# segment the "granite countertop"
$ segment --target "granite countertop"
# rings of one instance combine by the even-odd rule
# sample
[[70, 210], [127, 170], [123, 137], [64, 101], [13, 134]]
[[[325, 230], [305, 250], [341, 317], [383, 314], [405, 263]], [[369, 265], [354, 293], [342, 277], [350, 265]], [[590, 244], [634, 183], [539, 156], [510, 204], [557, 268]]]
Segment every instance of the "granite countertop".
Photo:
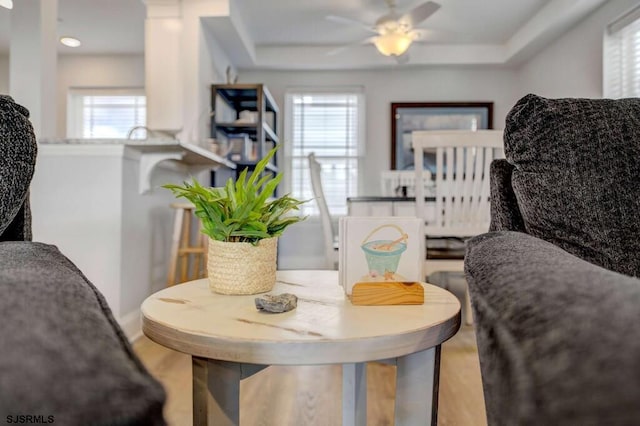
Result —
[[[105, 138], [96, 139], [74, 138], [46, 138], [38, 140], [38, 143], [45, 144], [63, 144], [72, 145], [76, 144], [81, 145], [91, 145], [89, 144], [102, 145], [106, 144], [113, 145], [128, 145], [133, 144], [137, 145], [141, 144], [156, 145], [168, 145], [177, 144], [181, 143], [177, 139], [163, 138], [139, 139], [119, 139], [113, 138], [109, 139]], [[196, 146], [195, 144], [191, 144]]]
[[[136, 139], [94, 139], [52, 138], [37, 141], [42, 145], [55, 146], [66, 149], [73, 149], [75, 148], [85, 150], [87, 146], [95, 145], [95, 148], [109, 146], [113, 147], [122, 146], [138, 151], [144, 154], [163, 154], [167, 156], [167, 160], [172, 159], [191, 165], [208, 166], [223, 166], [232, 169], [236, 169], [236, 164], [229, 160], [214, 153], [209, 149], [193, 143], [182, 142], [176, 139], [166, 138]], [[181, 156], [175, 159], [175, 153]]]

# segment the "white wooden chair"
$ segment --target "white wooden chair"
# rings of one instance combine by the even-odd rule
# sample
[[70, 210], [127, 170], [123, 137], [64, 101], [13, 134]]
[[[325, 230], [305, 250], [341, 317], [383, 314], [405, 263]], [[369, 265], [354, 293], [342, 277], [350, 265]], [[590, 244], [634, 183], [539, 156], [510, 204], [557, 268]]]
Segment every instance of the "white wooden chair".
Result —
[[320, 214], [324, 242], [325, 268], [333, 270], [337, 269], [338, 263], [338, 247], [337, 234], [334, 228], [332, 220], [324, 194], [321, 177], [321, 164], [316, 160], [314, 152], [308, 155], [312, 190], [314, 194], [314, 198], [317, 203]]
[[[424, 167], [424, 151], [436, 153], [436, 177], [435, 181], [436, 203], [435, 220], [424, 227], [427, 240], [431, 237], [441, 238], [451, 237], [465, 239], [488, 231], [490, 220], [489, 189], [489, 168], [493, 159], [503, 157], [503, 131], [499, 130], [453, 131], [423, 131], [413, 132], [412, 137], [414, 152], [416, 184], [416, 215], [424, 218], [425, 206], [423, 185], [417, 184], [423, 175], [417, 171]], [[424, 273], [427, 277], [435, 272], [442, 271], [464, 271], [464, 257], [446, 259], [430, 259], [428, 250]], [[466, 323], [471, 324], [470, 304], [468, 291], [466, 291]]]

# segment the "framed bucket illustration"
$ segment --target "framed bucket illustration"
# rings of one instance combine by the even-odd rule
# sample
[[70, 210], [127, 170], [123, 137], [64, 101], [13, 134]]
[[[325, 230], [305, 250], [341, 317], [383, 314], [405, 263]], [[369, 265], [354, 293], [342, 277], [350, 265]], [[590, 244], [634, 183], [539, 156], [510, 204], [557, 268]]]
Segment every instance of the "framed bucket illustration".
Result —
[[[367, 280], [370, 278], [382, 277], [386, 280], [401, 281], [406, 279], [397, 274], [398, 265], [401, 257], [407, 248], [408, 235], [398, 226], [394, 224], [383, 224], [373, 229], [363, 242], [361, 247], [364, 252], [368, 267], [368, 274], [364, 276], [363, 280]], [[394, 240], [389, 239], [381, 240], [371, 240], [372, 235], [385, 228], [395, 228], [399, 233], [399, 237]]]
[[351, 289], [356, 282], [386, 282], [425, 281], [422, 273], [424, 261], [424, 235], [422, 220], [411, 217], [350, 217], [340, 218], [340, 231], [339, 268], [340, 282], [344, 286], [346, 294], [351, 294]]

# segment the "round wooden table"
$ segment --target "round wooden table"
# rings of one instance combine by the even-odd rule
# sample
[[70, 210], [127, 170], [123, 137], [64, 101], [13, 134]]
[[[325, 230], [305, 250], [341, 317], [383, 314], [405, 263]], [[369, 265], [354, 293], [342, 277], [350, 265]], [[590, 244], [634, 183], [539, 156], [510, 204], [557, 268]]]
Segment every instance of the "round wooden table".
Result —
[[274, 314], [258, 311], [253, 300], [260, 295], [231, 296], [212, 293], [205, 278], [167, 288], [148, 297], [142, 304], [143, 332], [152, 340], [166, 347], [192, 355], [194, 425], [239, 425], [239, 381], [270, 365], [298, 365], [343, 364], [343, 425], [366, 425], [366, 361], [390, 362], [397, 366], [395, 416], [397, 425], [427, 425], [436, 421], [440, 344], [452, 337], [460, 327], [460, 303], [454, 295], [436, 286], [424, 283], [425, 301], [424, 305], [380, 306], [353, 306], [339, 285], [337, 271], [278, 271], [276, 286], [270, 294], [293, 293], [298, 297], [298, 308], [285, 313]]

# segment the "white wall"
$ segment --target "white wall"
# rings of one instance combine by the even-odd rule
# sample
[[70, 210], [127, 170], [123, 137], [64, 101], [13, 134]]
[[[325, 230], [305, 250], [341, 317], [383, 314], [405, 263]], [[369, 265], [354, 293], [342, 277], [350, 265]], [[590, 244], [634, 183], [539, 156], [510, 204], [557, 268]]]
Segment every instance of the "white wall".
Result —
[[63, 55], [58, 57], [57, 111], [57, 137], [62, 138], [66, 137], [66, 119], [67, 95], [70, 88], [126, 88], [131, 87], [144, 88], [145, 84], [144, 61], [144, 55], [99, 55], [94, 56], [84, 55]]
[[[66, 137], [66, 119], [67, 97], [70, 88], [124, 88], [131, 87], [144, 88], [145, 84], [144, 63], [144, 55], [60, 55], [58, 59], [56, 102], [57, 107], [56, 128], [56, 137], [61, 138]], [[9, 55], [0, 55], [0, 94], [9, 94]]]
[[519, 97], [531, 92], [546, 97], [587, 97], [598, 98], [603, 96], [602, 79], [602, 72], [603, 36], [607, 24], [631, 8], [638, 4], [638, 0], [613, 0], [606, 3], [552, 44], [521, 66], [518, 72], [518, 84], [516, 90]]
[[9, 94], [9, 58], [8, 54], [4, 55], [0, 55], [0, 94]]
[[[198, 100], [197, 113], [185, 122], [185, 128], [190, 125], [192, 134], [195, 126], [196, 134], [201, 140], [196, 140], [200, 145], [207, 146], [206, 140], [210, 135], [211, 88], [211, 84], [226, 83], [226, 71], [229, 66], [235, 73], [235, 68], [222, 48], [206, 26], [203, 26], [202, 30], [199, 35], [200, 40], [199, 63], [199, 73], [198, 88], [199, 96]], [[193, 135], [188, 141], [189, 140], [194, 141]]]

